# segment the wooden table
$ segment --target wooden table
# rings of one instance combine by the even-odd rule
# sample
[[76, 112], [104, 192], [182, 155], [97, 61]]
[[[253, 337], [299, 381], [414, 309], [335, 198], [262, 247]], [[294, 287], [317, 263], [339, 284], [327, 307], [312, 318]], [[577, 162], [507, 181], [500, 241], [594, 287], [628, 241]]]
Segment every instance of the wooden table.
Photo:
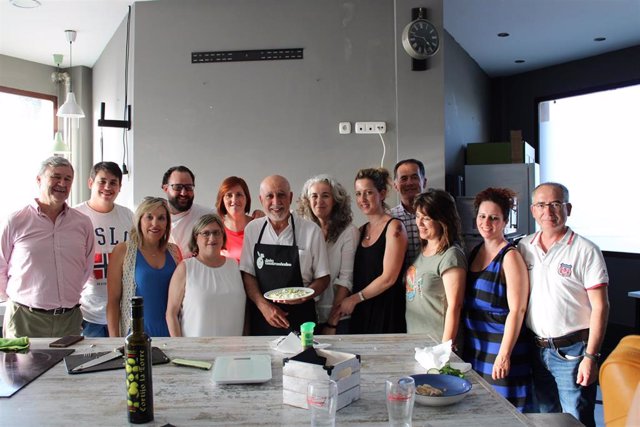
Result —
[[[176, 357], [214, 361], [216, 356], [224, 354], [265, 353], [271, 355], [273, 378], [268, 383], [249, 385], [216, 385], [211, 378], [213, 372], [167, 364], [153, 366], [155, 410], [155, 421], [149, 425], [163, 426], [169, 423], [175, 426], [216, 425], [238, 425], [289, 426], [309, 424], [309, 413], [305, 410], [282, 404], [282, 354], [268, 348], [271, 337], [221, 337], [217, 338], [157, 338], [152, 342], [171, 358]], [[0, 424], [10, 426], [62, 425], [93, 426], [127, 426], [124, 370], [119, 370], [73, 375], [67, 374], [64, 363], [60, 363], [11, 397], [0, 400]], [[337, 425], [387, 425], [388, 419], [384, 395], [384, 378], [391, 375], [421, 373], [425, 372], [414, 358], [414, 348], [434, 345], [435, 341], [425, 335], [350, 335], [317, 337], [319, 341], [331, 343], [330, 349], [361, 354], [361, 399], [337, 412]], [[414, 426], [489, 426], [493, 427], [533, 425], [533, 421], [520, 414], [472, 370], [466, 375], [473, 385], [472, 390], [460, 403], [446, 407], [427, 407], [416, 403], [413, 414]], [[95, 344], [94, 351], [106, 351], [122, 344], [122, 339], [85, 339], [73, 347], [78, 351], [85, 351], [89, 344]], [[32, 339], [32, 348], [46, 348], [52, 339]]]

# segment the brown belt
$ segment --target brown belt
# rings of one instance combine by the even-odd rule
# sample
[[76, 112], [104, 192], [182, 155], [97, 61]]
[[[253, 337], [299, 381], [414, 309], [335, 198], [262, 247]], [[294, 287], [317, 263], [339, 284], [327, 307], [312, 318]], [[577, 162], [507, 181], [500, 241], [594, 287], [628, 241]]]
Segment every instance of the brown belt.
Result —
[[535, 336], [535, 342], [538, 347], [543, 348], [557, 348], [566, 347], [579, 342], [587, 341], [589, 336], [589, 329], [584, 329], [564, 336], [553, 338], [544, 338]]
[[53, 309], [43, 309], [31, 307], [25, 305], [15, 301], [11, 301], [15, 304], [28, 310], [32, 312], [57, 316], [62, 314], [67, 313], [81, 306], [78, 304], [73, 307], [69, 308], [65, 308], [61, 307]]

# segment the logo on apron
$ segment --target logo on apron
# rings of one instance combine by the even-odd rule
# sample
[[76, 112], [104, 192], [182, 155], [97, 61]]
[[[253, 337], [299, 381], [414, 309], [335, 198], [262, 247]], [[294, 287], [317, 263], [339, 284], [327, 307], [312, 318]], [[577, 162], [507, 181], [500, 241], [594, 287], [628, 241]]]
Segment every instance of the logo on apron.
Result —
[[256, 265], [258, 269], [262, 269], [264, 265], [264, 253], [257, 251], [258, 257], [256, 260]]
[[260, 270], [265, 266], [282, 267], [286, 267], [288, 268], [294, 265], [289, 262], [285, 261], [277, 262], [270, 258], [265, 258], [264, 253], [257, 251], [256, 252], [258, 255], [256, 262], [256, 267]]

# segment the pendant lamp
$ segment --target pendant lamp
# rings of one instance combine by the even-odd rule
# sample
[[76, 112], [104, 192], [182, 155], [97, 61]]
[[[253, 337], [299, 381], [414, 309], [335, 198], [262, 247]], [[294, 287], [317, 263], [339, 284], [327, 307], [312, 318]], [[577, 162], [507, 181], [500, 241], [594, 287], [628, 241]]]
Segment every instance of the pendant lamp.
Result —
[[[85, 113], [81, 108], [76, 101], [74, 93], [72, 91], [72, 81], [70, 78], [69, 83], [69, 91], [65, 102], [58, 110], [57, 115], [58, 117], [77, 118], [85, 118]], [[65, 30], [66, 37], [69, 42], [70, 48], [70, 69], [72, 66], [72, 44], [76, 38], [76, 31], [72, 30]]]
[[55, 135], [53, 142], [53, 150], [51, 150], [55, 153], [67, 153], [70, 151], [67, 145], [64, 141], [63, 139], [62, 132], [57, 131]]

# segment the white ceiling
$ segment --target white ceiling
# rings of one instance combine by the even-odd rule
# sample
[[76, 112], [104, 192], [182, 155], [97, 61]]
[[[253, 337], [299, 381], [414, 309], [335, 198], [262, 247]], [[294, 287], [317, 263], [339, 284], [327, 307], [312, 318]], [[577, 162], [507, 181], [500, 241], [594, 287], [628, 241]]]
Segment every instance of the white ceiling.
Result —
[[[633, 46], [640, 45], [640, 0], [444, 0], [444, 27], [483, 69], [491, 77], [518, 73]], [[77, 31], [77, 39], [73, 46], [73, 64], [92, 67], [127, 13], [131, 0], [40, 0], [42, 6], [32, 9], [22, 9], [12, 6], [8, 0], [0, 0], [0, 54], [54, 66], [52, 54], [57, 53], [65, 54], [63, 66], [68, 66], [69, 47], [63, 30], [72, 29]], [[593, 42], [594, 37], [607, 37], [604, 42]], [[505, 38], [496, 37], [499, 32], [511, 33]], [[513, 62], [518, 59], [525, 59], [521, 65]]]

